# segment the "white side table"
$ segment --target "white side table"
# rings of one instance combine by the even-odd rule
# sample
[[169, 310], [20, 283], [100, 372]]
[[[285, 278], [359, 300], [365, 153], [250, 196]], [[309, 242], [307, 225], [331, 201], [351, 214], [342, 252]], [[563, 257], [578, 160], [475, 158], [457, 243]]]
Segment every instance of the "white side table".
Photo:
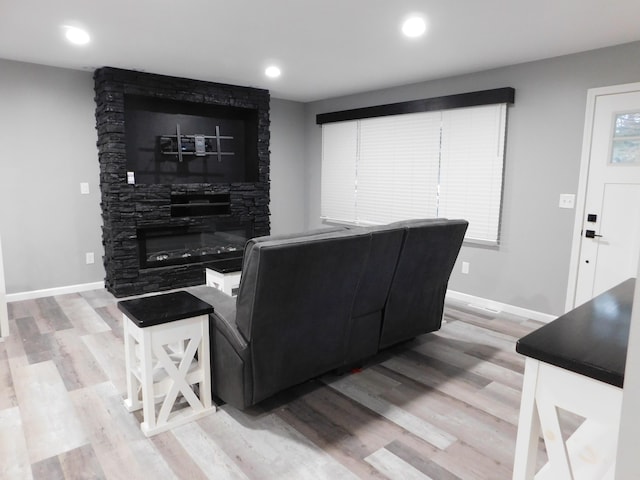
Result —
[[[125, 406], [130, 412], [142, 408], [144, 419], [140, 428], [147, 437], [207, 415], [216, 409], [211, 400], [211, 377], [209, 347], [209, 314], [214, 310], [211, 306], [187, 292], [180, 291], [172, 293], [118, 302], [118, 307], [123, 313], [127, 390]], [[175, 403], [180, 393], [187, 403], [181, 408]]]
[[239, 286], [241, 277], [242, 259], [231, 259], [219, 262], [210, 267], [205, 269], [206, 285], [218, 289], [231, 296], [236, 296]]

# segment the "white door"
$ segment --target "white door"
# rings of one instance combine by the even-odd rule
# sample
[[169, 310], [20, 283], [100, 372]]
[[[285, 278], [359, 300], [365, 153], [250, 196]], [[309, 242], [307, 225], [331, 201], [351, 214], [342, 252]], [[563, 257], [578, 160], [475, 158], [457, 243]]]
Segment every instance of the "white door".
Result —
[[628, 278], [636, 275], [640, 240], [640, 84], [620, 86], [621, 92], [615, 92], [615, 87], [596, 96], [591, 114], [587, 111], [587, 124], [591, 123], [591, 133], [586, 127], [584, 148], [588, 148], [588, 172], [583, 212], [578, 213], [582, 218], [577, 269], [574, 306], [579, 305]]

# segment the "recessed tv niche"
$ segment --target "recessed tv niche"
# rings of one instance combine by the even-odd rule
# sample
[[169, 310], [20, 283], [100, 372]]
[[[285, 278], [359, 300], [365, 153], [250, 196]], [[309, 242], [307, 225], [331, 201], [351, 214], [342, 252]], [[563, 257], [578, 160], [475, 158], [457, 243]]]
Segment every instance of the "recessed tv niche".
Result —
[[244, 108], [195, 103], [128, 95], [125, 99], [125, 135], [128, 183], [143, 184], [178, 184], [255, 182], [258, 178], [258, 156], [257, 147], [258, 129], [257, 110]]

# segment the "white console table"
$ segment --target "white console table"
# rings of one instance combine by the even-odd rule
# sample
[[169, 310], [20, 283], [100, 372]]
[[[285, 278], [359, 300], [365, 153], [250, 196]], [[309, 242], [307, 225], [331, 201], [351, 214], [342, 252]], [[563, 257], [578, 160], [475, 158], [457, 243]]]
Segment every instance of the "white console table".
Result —
[[[635, 286], [635, 279], [629, 279], [517, 341], [516, 350], [527, 357], [523, 385], [513, 476], [513, 480], [553, 480], [558, 479], [579, 480], [613, 480], [614, 475], [628, 339]], [[585, 420], [568, 438], [564, 439], [557, 409], [575, 413]], [[544, 440], [548, 461], [538, 472], [536, 459], [540, 434]]]
[[4, 269], [2, 252], [2, 248], [1, 237], [0, 238], [0, 337], [5, 337], [9, 335], [8, 313], [6, 299], [6, 288], [4, 274]]

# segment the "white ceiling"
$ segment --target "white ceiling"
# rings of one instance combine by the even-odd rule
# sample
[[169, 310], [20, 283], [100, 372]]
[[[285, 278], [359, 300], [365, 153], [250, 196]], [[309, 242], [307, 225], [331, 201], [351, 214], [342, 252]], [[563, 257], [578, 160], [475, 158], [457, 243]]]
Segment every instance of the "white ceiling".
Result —
[[[274, 97], [300, 101], [310, 101], [381, 88], [446, 77], [640, 40], [640, 0], [225, 0], [0, 0], [0, 58], [78, 69], [92, 70], [103, 65], [239, 85], [267, 88]], [[427, 35], [418, 39], [407, 39], [401, 35], [400, 24], [407, 15], [416, 12], [424, 15], [428, 23]], [[81, 47], [70, 45], [63, 37], [63, 25], [84, 26], [92, 36], [91, 44]], [[275, 80], [264, 77], [264, 68], [271, 63], [278, 63], [283, 75]]]

